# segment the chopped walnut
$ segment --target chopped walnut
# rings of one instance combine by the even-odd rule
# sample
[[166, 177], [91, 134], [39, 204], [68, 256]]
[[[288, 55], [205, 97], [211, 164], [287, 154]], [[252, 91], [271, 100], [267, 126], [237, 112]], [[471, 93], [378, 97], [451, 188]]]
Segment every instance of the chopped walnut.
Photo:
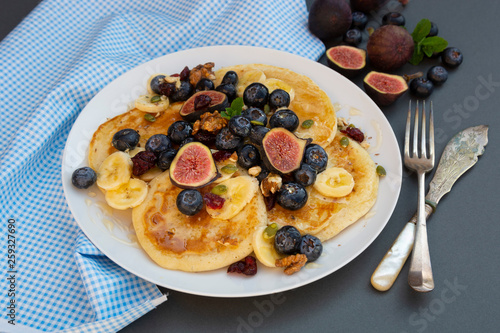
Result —
[[192, 69], [191, 69], [190, 73], [189, 78], [190, 83], [194, 86], [203, 78], [207, 78], [211, 80], [215, 80], [215, 75], [211, 68], [215, 67], [213, 62], [209, 62], [202, 65], [198, 65]]
[[346, 119], [342, 117], [338, 117], [340, 118], [337, 118], [337, 126], [341, 128], [344, 128], [348, 126], [349, 124], [346, 120]]
[[301, 268], [306, 264], [307, 260], [307, 259], [306, 255], [302, 254], [298, 254], [294, 255], [291, 255], [286, 257], [282, 259], [277, 259], [275, 262], [276, 267], [286, 267], [284, 271], [285, 274], [288, 275], [294, 274], [296, 272], [300, 271]]
[[221, 129], [227, 125], [227, 120], [220, 115], [218, 111], [212, 113], [207, 112], [201, 115], [200, 119], [195, 122], [193, 126], [193, 130], [192, 135], [196, 134], [198, 131], [203, 130], [209, 133], [213, 133], [214, 134], [218, 133]]
[[282, 183], [282, 179], [279, 175], [272, 173], [270, 173], [267, 177], [263, 179], [260, 186], [262, 194], [266, 197], [268, 197], [277, 192], [281, 187]]
[[263, 169], [259, 166], [255, 166], [248, 169], [249, 176], [250, 175], [254, 177], [257, 177], [260, 173], [262, 170]]
[[236, 152], [233, 152], [229, 158], [230, 161], [232, 162], [236, 162], [238, 160], [238, 156]]

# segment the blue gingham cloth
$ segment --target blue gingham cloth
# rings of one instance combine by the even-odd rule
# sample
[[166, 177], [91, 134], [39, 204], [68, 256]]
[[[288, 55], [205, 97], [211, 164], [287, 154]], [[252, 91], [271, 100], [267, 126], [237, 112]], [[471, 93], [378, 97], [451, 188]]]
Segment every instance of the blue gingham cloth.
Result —
[[[121, 0], [109, 1], [45, 0], [10, 34], [0, 43], [0, 188], [2, 267], [4, 275], [1, 280], [1, 313], [0, 332], [115, 332], [163, 302], [165, 298], [156, 286], [137, 277], [119, 267], [102, 254], [80, 231], [65, 201], [61, 180], [61, 162], [66, 139], [74, 121], [91, 98], [113, 79], [135, 66], [162, 55], [194, 47], [232, 44], [262, 46], [286, 51], [317, 60], [325, 50], [323, 44], [309, 33], [307, 26], [307, 11], [304, 0], [215, 0], [211, 1], [179, 0]], [[15, 256], [15, 262], [7, 260], [9, 254]]]

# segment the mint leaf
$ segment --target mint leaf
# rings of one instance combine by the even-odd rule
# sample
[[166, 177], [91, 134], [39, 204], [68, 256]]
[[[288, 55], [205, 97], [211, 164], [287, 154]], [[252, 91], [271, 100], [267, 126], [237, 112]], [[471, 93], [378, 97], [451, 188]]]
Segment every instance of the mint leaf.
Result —
[[422, 50], [424, 54], [428, 57], [431, 57], [432, 56], [434, 52], [433, 53], [432, 48], [426, 47], [424, 47], [426, 46], [422, 47]]
[[239, 98], [234, 99], [230, 107], [227, 107], [225, 111], [223, 111], [220, 113], [222, 117], [229, 120], [232, 117], [237, 115], [241, 115], [242, 109], [244, 105], [243, 99], [241, 97], [237, 97]]
[[412, 57], [409, 62], [413, 65], [417, 65], [423, 60], [424, 56], [425, 55], [421, 52], [417, 52], [417, 49], [415, 48], [414, 52], [412, 56]]
[[430, 20], [426, 19], [422, 19], [417, 25], [411, 35], [415, 43], [420, 43], [429, 33], [431, 29], [431, 24]]
[[443, 38], [438, 36], [434, 36], [432, 37], [428, 37], [424, 39], [421, 43], [422, 47], [425, 53], [425, 49], [430, 50], [433, 52], [441, 52], [448, 46], [448, 42]]
[[231, 104], [231, 109], [232, 109], [238, 112], [237, 115], [241, 114], [242, 109], [244, 105], [244, 103], [243, 98], [239, 97], [235, 99], [234, 99]]

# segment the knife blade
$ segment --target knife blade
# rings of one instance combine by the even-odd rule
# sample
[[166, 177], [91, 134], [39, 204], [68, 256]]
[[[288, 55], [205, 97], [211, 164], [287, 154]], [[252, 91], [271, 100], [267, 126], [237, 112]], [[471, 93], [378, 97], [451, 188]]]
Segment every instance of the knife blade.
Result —
[[[488, 142], [488, 126], [484, 125], [477, 126], [468, 128], [458, 133], [449, 141], [444, 150], [435, 173], [429, 185], [429, 190], [426, 196], [426, 204], [425, 208], [426, 216], [426, 220], [433, 213], [442, 197], [449, 192], [456, 181], [469, 169], [478, 162], [478, 157], [484, 153], [484, 148]], [[417, 217], [416, 212], [400, 233], [375, 270], [371, 277], [371, 283], [374, 288], [380, 291], [386, 291], [390, 289], [407, 259], [413, 247]]]

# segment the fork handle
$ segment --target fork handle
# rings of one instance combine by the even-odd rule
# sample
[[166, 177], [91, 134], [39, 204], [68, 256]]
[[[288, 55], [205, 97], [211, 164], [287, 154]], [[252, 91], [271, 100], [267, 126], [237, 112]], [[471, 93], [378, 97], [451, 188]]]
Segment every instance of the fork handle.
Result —
[[428, 292], [434, 290], [434, 283], [430, 258], [430, 254], [428, 245], [426, 221], [425, 202], [425, 198], [424, 194], [425, 188], [425, 172], [419, 171], [418, 174], [418, 201], [417, 220], [414, 246], [409, 270], [408, 281], [409, 285], [415, 290], [421, 292]]

